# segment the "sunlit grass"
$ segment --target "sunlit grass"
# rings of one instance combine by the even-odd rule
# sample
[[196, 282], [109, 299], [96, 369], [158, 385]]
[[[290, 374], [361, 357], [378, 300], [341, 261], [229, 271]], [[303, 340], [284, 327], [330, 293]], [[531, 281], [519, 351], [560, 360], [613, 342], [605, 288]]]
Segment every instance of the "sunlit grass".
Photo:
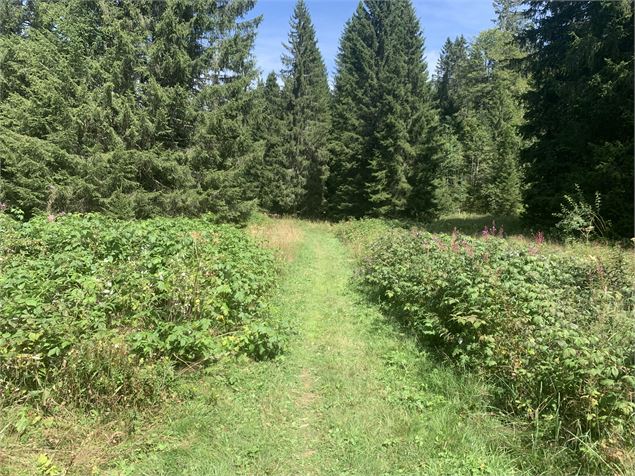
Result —
[[292, 261], [297, 253], [300, 244], [303, 238], [303, 231], [298, 225], [298, 221], [288, 218], [284, 218], [273, 220], [265, 216], [262, 216], [248, 225], [248, 230], [251, 235], [255, 237], [266, 247], [274, 250], [284, 261], [288, 262]]
[[[425, 352], [415, 340], [361, 297], [351, 284], [354, 256], [335, 236], [336, 226], [261, 216], [247, 231], [278, 251], [288, 267], [274, 305], [294, 329], [286, 354], [272, 361], [258, 362], [243, 358], [223, 360], [208, 370], [181, 374], [173, 398], [146, 410], [115, 415], [100, 414], [90, 415], [59, 407], [48, 414], [29, 412], [25, 430], [18, 431], [19, 409], [0, 418], [0, 476], [37, 474], [37, 458], [44, 453], [67, 475], [101, 474], [122, 475], [222, 475], [245, 474], [362, 475], [389, 474], [460, 475], [567, 474], [571, 455], [534, 439], [531, 429], [517, 420], [505, 420], [488, 405], [488, 386], [474, 377], [446, 364], [437, 354]], [[480, 218], [469, 229], [478, 231], [487, 223]], [[530, 246], [536, 245], [530, 237], [514, 237]], [[458, 221], [444, 223], [450, 234]], [[543, 248], [557, 250], [561, 245], [545, 243]], [[582, 253], [591, 248], [573, 247], [571, 252]]]
[[516, 435], [490, 414], [486, 404], [487, 387], [469, 376], [462, 377], [418, 348], [417, 344], [389, 322], [372, 306], [366, 303], [350, 285], [352, 266], [350, 256], [324, 224], [302, 224], [304, 239], [296, 258], [291, 264], [277, 302], [278, 308], [290, 318], [297, 332], [290, 344], [288, 353], [275, 361], [256, 363], [244, 361], [226, 363], [221, 372], [210, 375], [194, 385], [191, 399], [168, 409], [162, 418], [165, 423], [161, 433], [166, 435], [163, 448], [128, 453], [115, 464], [116, 470], [134, 474], [162, 475], [263, 474], [287, 475], [296, 474], [364, 475], [387, 474], [524, 474], [512, 449]]

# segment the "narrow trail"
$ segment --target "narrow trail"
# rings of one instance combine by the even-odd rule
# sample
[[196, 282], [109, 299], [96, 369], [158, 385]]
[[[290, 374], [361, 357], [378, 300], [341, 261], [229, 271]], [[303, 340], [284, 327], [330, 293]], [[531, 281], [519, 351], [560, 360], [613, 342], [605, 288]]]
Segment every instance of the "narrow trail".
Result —
[[481, 408], [479, 394], [483, 390], [475, 383], [462, 379], [435, 363], [408, 338], [383, 319], [376, 309], [364, 302], [351, 286], [353, 264], [347, 251], [325, 225], [299, 223], [304, 232], [303, 242], [285, 277], [277, 304], [290, 321], [295, 331], [286, 354], [272, 362], [255, 363], [246, 361], [210, 369], [210, 375], [192, 385], [193, 397], [174, 410], [159, 430], [162, 435], [169, 435], [169, 444], [137, 452], [136, 460], [119, 465], [118, 469], [131, 474], [166, 475], [196, 475], [269, 474], [273, 475], [494, 474], [516, 474], [509, 456], [496, 449], [505, 430]]

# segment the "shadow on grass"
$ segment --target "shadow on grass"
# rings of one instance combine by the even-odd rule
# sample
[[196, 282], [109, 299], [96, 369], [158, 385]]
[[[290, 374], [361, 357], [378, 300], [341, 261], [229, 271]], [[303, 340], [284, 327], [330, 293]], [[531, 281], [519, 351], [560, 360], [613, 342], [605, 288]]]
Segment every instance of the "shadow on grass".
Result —
[[[481, 234], [485, 226], [491, 229], [494, 223], [498, 231], [502, 225], [505, 235], [532, 235], [532, 231], [527, 226], [518, 216], [510, 215], [474, 214], [468, 213], [453, 214], [445, 215], [431, 222], [426, 223], [412, 219], [404, 218], [393, 218], [395, 219], [386, 218], [382, 219], [389, 225], [395, 228], [407, 228], [416, 227], [434, 233], [438, 233], [451, 234], [455, 228], [463, 235], [472, 236]], [[347, 220], [345, 219], [330, 217], [325, 217], [324, 220], [332, 224], [340, 223]], [[364, 217], [354, 219], [364, 219]]]
[[495, 224], [497, 230], [503, 227], [505, 235], [517, 235], [529, 233], [527, 229], [518, 216], [498, 216], [490, 215], [462, 214], [455, 214], [442, 217], [422, 227], [431, 233], [440, 233], [451, 234], [455, 228], [461, 233], [465, 235], [477, 235], [481, 233], [486, 225], [489, 229]]

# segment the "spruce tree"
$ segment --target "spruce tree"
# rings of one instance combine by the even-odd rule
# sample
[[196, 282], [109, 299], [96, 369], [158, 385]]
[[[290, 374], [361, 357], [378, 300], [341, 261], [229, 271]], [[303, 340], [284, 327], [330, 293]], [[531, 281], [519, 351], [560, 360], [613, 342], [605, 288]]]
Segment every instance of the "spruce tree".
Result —
[[633, 44], [633, 3], [627, 0], [614, 1], [570, 2], [526, 1], [528, 26], [523, 33], [525, 44], [532, 53], [526, 63], [531, 75], [531, 89], [526, 97], [528, 106], [526, 134], [533, 140], [522, 158], [527, 167], [529, 189], [527, 193], [527, 222], [548, 225], [554, 222], [553, 214], [559, 212], [564, 195], [575, 195], [578, 185], [591, 204], [596, 191], [600, 193], [602, 205], [600, 212], [605, 220], [610, 220], [616, 233], [630, 238], [633, 233]]
[[4, 160], [0, 186], [0, 199], [23, 208], [27, 216], [40, 210], [90, 211], [99, 210], [124, 216], [144, 217], [159, 214], [192, 214], [211, 211], [226, 219], [244, 218], [254, 197], [244, 177], [255, 155], [251, 128], [253, 96], [251, 86], [256, 74], [250, 51], [259, 19], [242, 20], [253, 6], [254, 0], [236, 0], [229, 6], [214, 0], [149, 2], [122, 0], [115, 2], [89, 2], [81, 0], [0, 1], [0, 146]]
[[215, 1], [206, 1], [190, 23], [194, 32], [198, 35], [192, 45], [206, 44], [206, 50], [199, 53], [193, 45], [195, 58], [199, 58], [194, 67], [194, 91], [199, 91], [196, 96], [197, 107], [196, 126], [189, 156], [197, 183], [202, 192], [202, 208], [217, 214], [220, 220], [241, 221], [247, 218], [256, 203], [256, 192], [249, 187], [248, 172], [258, 155], [253, 138], [252, 120], [256, 99], [250, 88], [257, 75], [252, 52], [256, 29], [261, 18], [243, 19], [254, 6], [255, 0], [240, 0], [232, 3], [230, 9]]
[[521, 11], [522, 0], [494, 0], [493, 3], [494, 11], [496, 15], [496, 25], [499, 30], [512, 33], [512, 34], [517, 35], [525, 27], [525, 19]]
[[262, 151], [259, 159], [254, 165], [251, 172], [253, 186], [257, 188], [259, 205], [266, 210], [278, 214], [285, 213], [292, 209], [295, 197], [291, 187], [293, 172], [289, 167], [285, 153], [285, 113], [282, 92], [275, 72], [271, 72], [264, 83], [260, 83], [257, 89], [258, 98], [257, 123], [254, 124], [255, 140], [259, 142]]
[[[454, 41], [447, 40], [442, 53], [437, 71], [437, 98], [441, 107], [442, 121], [451, 128], [450, 136], [456, 136], [461, 144], [462, 161], [452, 161], [463, 164], [463, 170], [447, 167], [443, 158], [439, 158], [441, 167], [456, 174], [446, 180], [436, 180], [445, 189], [438, 192], [445, 196], [465, 196], [464, 202], [457, 208], [480, 213], [515, 214], [520, 210], [522, 201], [522, 175], [519, 163], [519, 152], [525, 146], [519, 130], [524, 121], [522, 96], [527, 89], [527, 80], [516, 67], [516, 63], [524, 57], [511, 31], [496, 28], [481, 32], [469, 46], [461, 36]], [[511, 19], [507, 18], [503, 23], [510, 27]], [[459, 187], [451, 192], [448, 187]]]
[[409, 142], [408, 122], [411, 118], [409, 88], [406, 75], [408, 57], [405, 43], [407, 32], [405, 1], [384, 2], [380, 1], [367, 1], [369, 11], [377, 29], [377, 45], [378, 61], [375, 121], [375, 127], [371, 141], [373, 148], [370, 165], [371, 177], [367, 185], [374, 214], [381, 216], [396, 216], [403, 213], [412, 187], [408, 182], [408, 167], [413, 160], [414, 152], [413, 144]]
[[407, 200], [405, 214], [420, 219], [429, 219], [436, 215], [434, 200], [434, 186], [433, 181], [436, 165], [434, 160], [435, 148], [434, 139], [439, 122], [438, 111], [434, 105], [431, 83], [428, 77], [427, 64], [424, 57], [425, 43], [420, 24], [411, 1], [407, 0], [403, 5], [400, 22], [403, 39], [399, 42], [404, 45], [406, 97], [405, 108], [403, 117], [408, 135], [408, 141], [414, 153], [406, 162], [407, 177], [411, 190]]
[[22, 32], [25, 18], [25, 9], [21, 0], [0, 0], [0, 35], [19, 34]]
[[460, 212], [465, 210], [468, 200], [468, 182], [466, 174], [465, 154], [461, 143], [452, 126], [445, 124], [441, 124], [436, 133], [435, 140], [436, 149], [434, 177], [433, 181], [434, 189], [434, 206], [436, 211], [441, 214]]
[[474, 210], [497, 214], [517, 214], [521, 207], [522, 188], [519, 154], [524, 145], [519, 128], [524, 124], [524, 110], [522, 96], [527, 90], [527, 79], [514, 65], [525, 56], [517, 45], [511, 32], [498, 29], [490, 29], [480, 33], [470, 47], [470, 57], [465, 91], [469, 93], [464, 102], [478, 123], [473, 126], [482, 130], [483, 137], [474, 149], [480, 165], [478, 173], [473, 176], [471, 196]]
[[345, 152], [334, 169], [341, 177], [333, 181], [333, 196], [345, 198], [336, 213], [355, 209], [355, 202], [362, 202], [357, 214], [370, 213], [381, 216], [395, 216], [407, 214], [422, 216], [429, 213], [432, 206], [431, 134], [436, 122], [436, 114], [432, 106], [431, 95], [423, 53], [424, 43], [417, 17], [409, 0], [386, 2], [378, 0], [367, 0], [360, 5], [347, 27], [341, 42], [335, 93], [334, 124], [351, 123], [348, 127], [334, 131], [334, 148]]
[[347, 23], [341, 38], [336, 62], [338, 71], [335, 77], [332, 111], [332, 125], [331, 148], [333, 157], [329, 182], [329, 212], [334, 217], [360, 217], [369, 213], [371, 205], [366, 185], [370, 180], [370, 142], [368, 138], [373, 132], [375, 97], [377, 86], [376, 54], [377, 46], [376, 34], [369, 13], [361, 1], [353, 16]]
[[447, 38], [442, 48], [438, 64], [436, 70], [436, 79], [435, 84], [438, 103], [442, 120], [447, 123], [451, 118], [460, 108], [460, 99], [459, 97], [462, 86], [461, 82], [465, 77], [465, 70], [468, 60], [468, 43], [462, 35], [453, 41]]
[[328, 171], [328, 133], [330, 126], [329, 91], [326, 68], [317, 44], [316, 33], [304, 0], [299, 0], [296, 4], [290, 23], [291, 28], [288, 39], [287, 52], [282, 59], [285, 67], [283, 71], [285, 108], [288, 125], [286, 156], [293, 174], [291, 189], [295, 196], [292, 211], [309, 216], [319, 216], [324, 212], [325, 184]]

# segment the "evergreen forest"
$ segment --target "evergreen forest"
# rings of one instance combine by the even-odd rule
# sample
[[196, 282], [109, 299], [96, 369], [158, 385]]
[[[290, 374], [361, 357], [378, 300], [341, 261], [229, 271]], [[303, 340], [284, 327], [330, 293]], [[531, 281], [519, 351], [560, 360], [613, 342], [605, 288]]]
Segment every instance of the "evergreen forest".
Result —
[[[493, 17], [469, 34], [445, 34], [467, 26], [456, 18], [483, 7], [469, 0], [108, 0], [0, 0], [0, 476], [222, 476], [226, 475], [623, 476], [635, 475], [634, 5], [632, 0], [493, 0]], [[288, 12], [275, 64], [259, 47], [269, 12]], [[331, 27], [340, 36], [336, 54], [319, 29]]]
[[553, 227], [562, 213], [573, 210], [599, 234], [630, 239], [633, 231], [633, 7], [630, 1], [567, 2], [495, 0], [496, 23], [469, 41], [462, 36], [447, 39], [437, 65], [426, 65], [424, 32], [409, 0], [362, 0], [342, 31], [334, 76], [330, 82], [307, 4], [300, 0], [294, 9], [280, 71], [258, 72], [252, 51], [261, 18], [250, 15], [255, 0], [84, 1], [4, 0], [0, 4], [0, 202], [30, 217], [39, 212], [103, 212], [120, 218], [214, 214], [219, 221], [243, 222], [255, 208], [282, 215], [317, 218], [382, 217], [429, 221], [441, 215], [458, 212], [519, 216], [533, 229]]

